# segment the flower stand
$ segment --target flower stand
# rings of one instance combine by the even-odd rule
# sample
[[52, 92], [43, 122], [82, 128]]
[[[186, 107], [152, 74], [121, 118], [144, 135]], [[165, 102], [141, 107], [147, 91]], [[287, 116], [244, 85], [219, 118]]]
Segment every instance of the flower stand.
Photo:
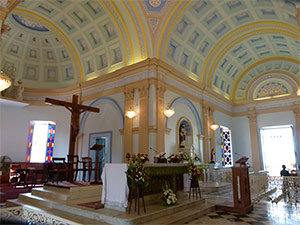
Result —
[[142, 200], [145, 214], [146, 212], [145, 203], [143, 193], [143, 187], [131, 187], [130, 194], [130, 201], [128, 213], [130, 213], [131, 209], [131, 205], [133, 201], [134, 198], [135, 200], [135, 211], [136, 213], [136, 208], [138, 208], [138, 215], [140, 214], [139, 199], [140, 198], [142, 198]]
[[199, 192], [199, 196], [201, 199], [201, 194], [199, 184], [198, 179], [191, 179], [190, 189], [189, 194], [189, 199], [191, 196], [191, 191], [194, 198], [194, 194], [196, 193], [196, 199], [198, 199], [198, 194]]

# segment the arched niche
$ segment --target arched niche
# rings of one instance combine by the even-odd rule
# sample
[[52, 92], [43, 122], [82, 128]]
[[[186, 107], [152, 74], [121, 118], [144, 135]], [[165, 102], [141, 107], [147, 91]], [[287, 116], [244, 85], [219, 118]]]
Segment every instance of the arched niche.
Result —
[[193, 145], [193, 131], [191, 122], [185, 117], [181, 117], [178, 122], [177, 125], [177, 146], [178, 152], [183, 152], [190, 153], [191, 146]]

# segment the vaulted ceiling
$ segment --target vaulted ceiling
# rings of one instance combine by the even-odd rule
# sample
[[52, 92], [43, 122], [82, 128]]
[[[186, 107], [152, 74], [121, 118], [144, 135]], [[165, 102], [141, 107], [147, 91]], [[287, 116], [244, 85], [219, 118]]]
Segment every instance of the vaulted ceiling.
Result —
[[239, 102], [251, 99], [263, 98], [269, 95], [283, 95], [294, 94], [300, 87], [300, 39], [296, 16], [298, 0], [232, 0], [228, 1], [204, 0], [183, 1], [151, 0], [130, 1], [126, 0], [24, 0], [9, 16], [5, 22], [12, 30], [3, 34], [1, 42], [1, 65], [4, 69], [12, 65], [16, 68], [15, 79], [22, 79], [25, 87], [48, 89], [65, 87], [101, 76], [121, 68], [152, 57], [163, 60], [187, 76], [235, 102]]

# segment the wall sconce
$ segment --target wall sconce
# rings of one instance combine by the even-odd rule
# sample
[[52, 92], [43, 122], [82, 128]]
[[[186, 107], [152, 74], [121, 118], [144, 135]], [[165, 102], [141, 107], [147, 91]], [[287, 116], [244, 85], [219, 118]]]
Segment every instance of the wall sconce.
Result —
[[298, 89], [296, 93], [298, 97], [299, 95], [300, 97], [300, 89]]
[[131, 106], [125, 114], [129, 119], [131, 119], [136, 116], [136, 113], [132, 107]]
[[164, 114], [165, 116], [169, 118], [170, 117], [175, 114], [175, 112], [174, 108], [173, 108], [169, 106], [166, 108], [165, 107]]
[[219, 125], [218, 124], [212, 123], [210, 126], [210, 128], [214, 131], [218, 129], [219, 127]]

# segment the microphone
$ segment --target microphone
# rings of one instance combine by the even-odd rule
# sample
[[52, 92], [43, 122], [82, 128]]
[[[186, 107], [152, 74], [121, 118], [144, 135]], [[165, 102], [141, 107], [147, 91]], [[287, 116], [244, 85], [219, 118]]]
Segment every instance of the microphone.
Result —
[[150, 150], [151, 150], [159, 154], [160, 154], [160, 153], [151, 147], [150, 146]]
[[244, 156], [238, 153], [233, 153], [241, 157], [245, 157]]

